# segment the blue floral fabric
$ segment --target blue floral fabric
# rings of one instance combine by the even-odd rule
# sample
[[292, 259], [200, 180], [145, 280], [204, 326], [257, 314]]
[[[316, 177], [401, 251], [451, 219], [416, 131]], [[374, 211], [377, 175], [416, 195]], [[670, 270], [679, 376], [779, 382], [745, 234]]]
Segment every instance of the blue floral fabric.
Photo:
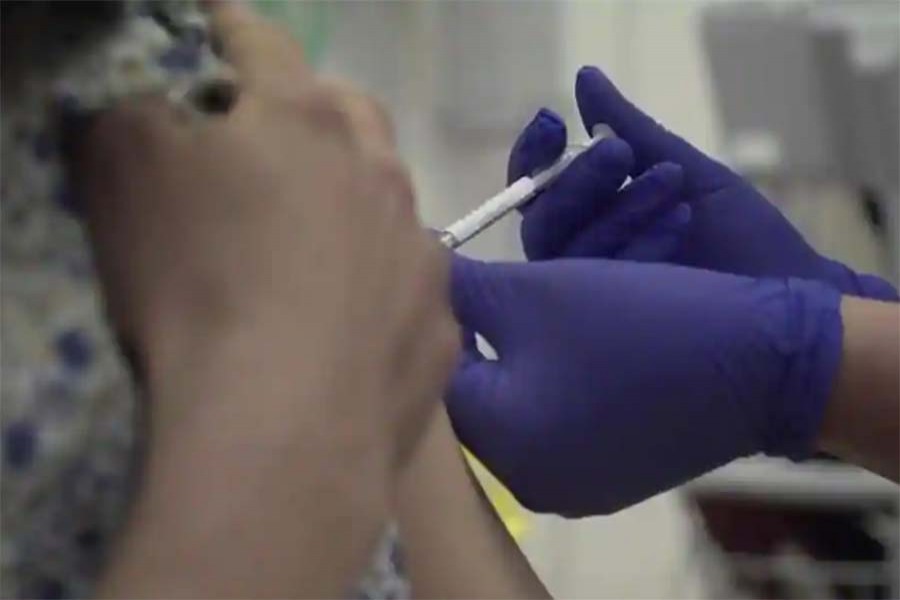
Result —
[[[4, 98], [0, 128], [2, 142], [0, 188], [0, 242], [2, 261], [0, 360], [2, 364], [0, 418], [2, 484], [0, 562], [0, 593], [1, 597], [48, 598], [89, 596], [112, 534], [119, 528], [132, 491], [140, 455], [142, 408], [105, 321], [88, 248], [64, 180], [54, 115], [60, 107], [73, 111], [99, 109], [137, 92], [189, 89], [233, 74], [211, 50], [205, 18], [191, 0], [123, 2], [123, 13], [114, 30], [90, 50], [68, 56], [61, 70], [33, 73], [13, 99]], [[369, 598], [408, 597], [408, 584], [398, 572], [396, 535], [392, 528], [379, 546], [371, 569], [354, 595]]]

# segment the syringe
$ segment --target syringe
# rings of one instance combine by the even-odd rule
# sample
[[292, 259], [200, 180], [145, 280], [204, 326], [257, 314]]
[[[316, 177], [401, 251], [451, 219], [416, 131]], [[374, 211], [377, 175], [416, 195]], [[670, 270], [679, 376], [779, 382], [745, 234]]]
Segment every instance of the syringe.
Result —
[[452, 249], [457, 248], [482, 232], [516, 208], [521, 207], [560, 176], [577, 157], [608, 135], [609, 129], [601, 124], [594, 128], [592, 138], [585, 143], [569, 145], [555, 162], [545, 169], [530, 176], [523, 176], [501, 192], [483, 202], [476, 208], [441, 231], [440, 240], [444, 245]]

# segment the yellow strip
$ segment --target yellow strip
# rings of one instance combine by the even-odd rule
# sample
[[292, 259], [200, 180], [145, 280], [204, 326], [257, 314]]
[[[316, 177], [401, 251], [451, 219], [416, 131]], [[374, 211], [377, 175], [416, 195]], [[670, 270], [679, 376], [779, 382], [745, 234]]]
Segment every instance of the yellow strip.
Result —
[[518, 541], [526, 535], [530, 528], [530, 522], [528, 512], [518, 503], [510, 492], [472, 455], [464, 449], [465, 455], [469, 464], [485, 491], [492, 504], [512, 537]]

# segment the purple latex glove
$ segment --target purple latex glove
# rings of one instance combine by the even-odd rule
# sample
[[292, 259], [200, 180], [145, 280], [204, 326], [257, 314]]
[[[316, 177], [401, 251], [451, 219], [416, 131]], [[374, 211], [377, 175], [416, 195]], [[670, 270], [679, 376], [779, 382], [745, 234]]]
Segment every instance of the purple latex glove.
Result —
[[[642, 173], [654, 164], [671, 162], [680, 165], [684, 172], [680, 199], [690, 204], [692, 212], [691, 221], [668, 260], [673, 263], [751, 276], [802, 277], [826, 282], [846, 294], [882, 300], [898, 300], [897, 290], [879, 277], [856, 273], [845, 265], [819, 255], [802, 237], [780, 212], [750, 184], [723, 165], [707, 156], [642, 112], [623, 97], [601, 71], [593, 67], [585, 67], [577, 74], [576, 97], [583, 122], [589, 131], [597, 123], [607, 124], [630, 146], [634, 154], [632, 173]], [[557, 222], [583, 217], [596, 200], [586, 177], [580, 184], [570, 183], [566, 202], [559, 202], [558, 194], [548, 192], [537, 198], [524, 214], [522, 233], [527, 255], [543, 258], [570, 256], [616, 257], [605, 235], [607, 216], [595, 213], [590, 220], [580, 219], [580, 228], [569, 232], [565, 242], [546, 243], [543, 237], [558, 229]], [[528, 171], [544, 163], [546, 152], [558, 152], [559, 134], [536, 131], [534, 123], [521, 135], [529, 140], [515, 146], [510, 162], [516, 173]], [[653, 244], [644, 234], [641, 245]], [[570, 210], [572, 217], [560, 214]], [[577, 240], [577, 251], [571, 251]]]
[[[691, 220], [691, 209], [687, 203], [679, 202], [682, 180], [682, 167], [670, 162], [658, 164], [639, 175], [624, 188], [620, 187], [634, 167], [634, 158], [630, 147], [619, 138], [603, 140], [575, 160], [559, 179], [523, 208], [522, 238], [525, 254], [532, 261], [559, 257], [600, 256], [629, 260], [654, 261], [668, 259], [678, 246]], [[541, 109], [519, 136], [510, 154], [507, 179], [510, 183], [552, 163], [565, 148], [567, 137], [565, 125], [561, 118], [548, 109]]]
[[453, 263], [452, 286], [454, 308], [461, 325], [482, 334], [499, 353], [496, 361], [482, 359], [470, 338], [463, 363], [455, 374], [446, 404], [459, 439], [531, 510], [575, 516], [610, 513], [672, 487], [734, 459], [760, 452], [800, 459], [813, 450], [815, 438], [840, 359], [842, 331], [839, 292], [822, 283], [796, 279], [758, 279], [669, 265], [597, 259], [488, 264], [457, 257]]

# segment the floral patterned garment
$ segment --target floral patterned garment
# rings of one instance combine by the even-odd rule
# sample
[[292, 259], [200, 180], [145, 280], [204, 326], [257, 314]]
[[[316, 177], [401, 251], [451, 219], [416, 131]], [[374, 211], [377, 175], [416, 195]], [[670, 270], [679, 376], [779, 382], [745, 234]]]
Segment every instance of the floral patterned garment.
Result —
[[[32, 73], [13, 99], [4, 97], [0, 134], [2, 138], [2, 175], [0, 179], [0, 225], [2, 252], [2, 304], [0, 308], [2, 364], [0, 418], [2, 422], [2, 545], [0, 549], [0, 596], [32, 598], [82, 597], [90, 594], [110, 536], [120, 524], [132, 489], [140, 451], [141, 409], [106, 323], [82, 229], [71, 211], [71, 202], [62, 171], [54, 116], [60, 107], [73, 111], [99, 109], [126, 96], [142, 92], [193, 89], [232, 75], [229, 69], [211, 50], [205, 17], [192, 0], [144, 0], [124, 3], [112, 31], [87, 50], [69, 52], [59, 70]], [[395, 531], [392, 527], [380, 544], [370, 570], [353, 596], [372, 598], [408, 597], [408, 584], [400, 574]], [[65, 50], [66, 38], [45, 40]]]

